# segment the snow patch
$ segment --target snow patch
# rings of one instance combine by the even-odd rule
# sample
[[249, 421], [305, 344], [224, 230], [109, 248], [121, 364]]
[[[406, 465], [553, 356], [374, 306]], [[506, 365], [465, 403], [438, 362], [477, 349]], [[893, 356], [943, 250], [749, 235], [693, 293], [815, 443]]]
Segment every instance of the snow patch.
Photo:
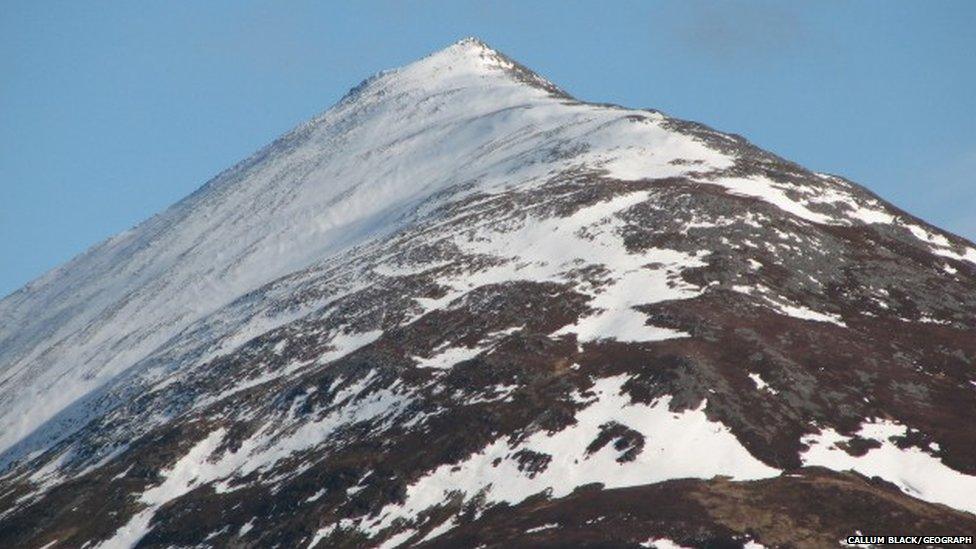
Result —
[[761, 378], [759, 374], [755, 373], [749, 373], [748, 376], [755, 384], [758, 390], [763, 391], [767, 391], [773, 394], [778, 394], [778, 392], [771, 387]]
[[164, 479], [162, 483], [143, 492], [139, 500], [148, 507], [134, 515], [127, 524], [118, 529], [111, 538], [100, 543], [97, 547], [101, 549], [121, 549], [135, 546], [150, 530], [149, 525], [156, 510], [164, 504], [187, 493], [195, 487], [201, 479], [206, 478], [212, 466], [207, 460], [223, 439], [225, 431], [219, 428], [194, 445], [186, 454], [164, 473]]
[[[555, 433], [538, 432], [528, 436], [518, 445], [510, 446], [507, 438], [498, 439], [462, 462], [440, 466], [408, 487], [404, 504], [386, 506], [364, 531], [378, 533], [398, 519], [409, 519], [426, 509], [442, 503], [449, 494], [459, 493], [469, 498], [477, 494], [483, 495], [487, 503], [507, 502], [515, 505], [534, 493], [546, 492], [553, 498], [565, 496], [578, 486], [601, 481], [608, 489], [647, 484], [675, 478], [710, 478], [721, 474], [741, 481], [777, 476], [780, 471], [755, 460], [724, 425], [708, 420], [704, 412], [705, 402], [697, 409], [676, 413], [669, 410], [670, 397], [664, 397], [651, 404], [632, 403], [629, 397], [621, 392], [627, 376], [598, 379], [590, 391], [595, 395], [577, 415], [575, 424]], [[621, 453], [609, 444], [593, 454], [587, 454], [587, 447], [601, 432], [600, 426], [610, 422], [617, 422], [643, 434], [645, 446], [633, 461], [618, 462]], [[512, 456], [522, 449], [551, 456], [548, 466], [531, 477], [519, 469], [519, 462]]]
[[466, 361], [475, 357], [486, 349], [479, 347], [469, 348], [467, 347], [449, 347], [438, 352], [429, 358], [413, 357], [416, 362], [417, 367], [422, 368], [447, 369], [458, 363]]
[[931, 232], [913, 223], [906, 223], [902, 225], [907, 229], [918, 239], [926, 243], [931, 252], [938, 255], [961, 261], [967, 261], [976, 265], [976, 248], [968, 247], [964, 247], [962, 253], [958, 252], [951, 242], [946, 237], [941, 234]]
[[836, 470], [853, 470], [868, 476], [878, 476], [896, 485], [907, 494], [926, 501], [944, 504], [959, 510], [976, 513], [976, 499], [972, 498], [976, 490], [976, 477], [963, 474], [948, 467], [940, 460], [915, 447], [901, 449], [890, 439], [907, 435], [907, 427], [889, 420], [872, 420], [861, 425], [858, 436], [880, 442], [882, 447], [869, 449], [863, 456], [852, 456], [837, 446], [851, 439], [830, 428], [823, 428], [820, 433], [806, 436], [801, 441], [810, 448], [800, 455], [804, 465], [822, 466]]
[[839, 316], [832, 314], [815, 311], [806, 307], [789, 304], [779, 303], [775, 303], [775, 308], [782, 314], [796, 318], [806, 320], [829, 323], [846, 328], [847, 326]]
[[691, 549], [689, 548], [678, 544], [672, 540], [665, 538], [651, 538], [640, 544], [643, 547], [655, 549]]
[[253, 529], [254, 521], [255, 523], [256, 518], [252, 518], [251, 520], [241, 526], [238, 532], [238, 537], [242, 537], [246, 535], [250, 531]]

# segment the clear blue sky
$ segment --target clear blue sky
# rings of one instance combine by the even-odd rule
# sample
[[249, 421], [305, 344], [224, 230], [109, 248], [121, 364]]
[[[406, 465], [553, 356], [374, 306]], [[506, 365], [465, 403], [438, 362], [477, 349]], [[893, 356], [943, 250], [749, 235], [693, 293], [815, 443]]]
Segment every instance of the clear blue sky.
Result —
[[155, 2], [46, 2], [2, 0], [0, 11], [0, 297], [96, 243], [143, 220], [194, 190], [209, 178], [302, 121], [330, 106], [349, 88], [376, 71], [400, 65], [473, 34], [537, 71], [581, 99], [657, 109], [743, 135], [762, 146], [816, 170], [847, 175], [911, 212], [972, 239], [976, 231], [976, 2], [819, 1], [815, 2], [528, 2]]

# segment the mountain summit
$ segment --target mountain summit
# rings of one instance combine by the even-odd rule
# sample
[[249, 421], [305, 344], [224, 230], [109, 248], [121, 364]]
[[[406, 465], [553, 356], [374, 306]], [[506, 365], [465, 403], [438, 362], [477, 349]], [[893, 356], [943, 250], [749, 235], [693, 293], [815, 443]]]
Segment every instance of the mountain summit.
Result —
[[976, 246], [913, 217], [841, 177], [809, 171], [733, 136], [653, 111], [584, 103], [477, 39], [466, 39], [417, 62], [367, 79], [329, 109], [228, 170], [161, 214], [87, 251], [0, 302], [0, 547], [39, 547], [622, 546], [832, 546], [859, 531], [973, 535], [976, 526], [976, 356]]

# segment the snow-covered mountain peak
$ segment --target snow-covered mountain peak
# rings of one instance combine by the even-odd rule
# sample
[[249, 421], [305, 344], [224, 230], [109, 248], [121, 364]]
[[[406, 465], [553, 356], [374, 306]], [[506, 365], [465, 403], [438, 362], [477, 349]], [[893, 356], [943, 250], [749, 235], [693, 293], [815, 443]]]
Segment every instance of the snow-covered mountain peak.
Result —
[[[215, 544], [302, 546], [415, 542], [459, 529], [499, 502], [517, 505], [530, 493], [572, 499], [581, 487], [627, 488], [670, 479], [702, 479], [699, 489], [721, 491], [716, 475], [745, 482], [800, 468], [835, 464], [882, 477], [922, 499], [974, 511], [976, 433], [953, 427], [972, 423], [976, 248], [912, 218], [844, 179], [811, 172], [733, 136], [656, 112], [576, 101], [525, 67], [474, 39], [466, 39], [411, 64], [369, 78], [329, 109], [223, 173], [163, 213], [105, 242], [0, 302], [0, 546], [40, 546], [57, 537], [69, 547], [107, 539], [105, 546]], [[750, 488], [795, 492], [791, 475]], [[98, 522], [74, 515], [76, 509], [100, 509]], [[883, 498], [908, 497], [889, 487]]]
[[501, 54], [482, 40], [474, 36], [470, 36], [461, 39], [447, 47], [433, 54], [428, 57], [434, 57], [446, 52], [450, 52], [458, 56], [482, 59], [486, 57], [500, 56]]
[[[336, 106], [284, 136], [159, 215], [90, 250], [0, 303], [0, 426], [0, 451], [11, 447], [72, 406], [121, 374], [137, 372], [170, 338], [262, 286], [281, 277], [327, 261], [363, 243], [396, 233], [447, 203], [474, 194], [542, 184], [554, 175], [568, 171], [608, 173], [624, 179], [673, 176], [706, 166], [717, 168], [729, 165], [728, 158], [699, 141], [666, 128], [660, 115], [570, 102], [538, 76], [477, 42], [463, 41], [414, 63], [370, 79]], [[56, 440], [85, 421], [87, 407], [78, 415], [46, 425], [43, 440]]]
[[510, 67], [513, 63], [505, 56], [476, 37], [468, 37], [458, 41], [451, 45], [431, 54], [408, 65], [400, 70], [433, 71], [448, 69], [460, 72], [484, 73], [493, 69]]
[[482, 40], [475, 36], [468, 36], [459, 40], [447, 48], [456, 47], [461, 47], [495, 52], [495, 50]]
[[494, 93], [504, 89], [510, 94], [520, 87], [523, 94], [556, 96], [565, 99], [569, 97], [555, 85], [477, 38], [469, 37], [411, 63], [396, 69], [384, 71], [365, 81], [350, 92], [346, 99], [359, 99], [371, 93], [385, 95], [396, 95], [402, 93], [436, 95], [451, 94], [460, 89], [475, 89], [482, 93]]

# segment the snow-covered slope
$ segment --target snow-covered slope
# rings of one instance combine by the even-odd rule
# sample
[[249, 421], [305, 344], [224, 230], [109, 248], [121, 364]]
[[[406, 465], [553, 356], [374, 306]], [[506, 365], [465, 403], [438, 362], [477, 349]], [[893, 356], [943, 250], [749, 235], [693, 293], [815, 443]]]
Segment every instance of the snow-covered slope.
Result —
[[0, 399], [0, 450], [6, 449], [77, 399], [129, 369], [194, 322], [264, 284], [374, 238], [390, 234], [415, 219], [418, 205], [440, 192], [465, 193], [543, 181], [548, 176], [578, 166], [602, 167], [628, 175], [647, 173], [675, 176], [687, 170], [668, 164], [676, 158], [722, 163], [724, 159], [700, 144], [650, 125], [631, 125], [620, 111], [566, 104], [562, 97], [552, 95], [546, 82], [520, 79], [512, 63], [473, 40], [454, 46], [400, 70], [378, 75], [354, 90], [339, 104], [213, 180], [199, 191], [157, 217], [98, 246], [4, 300], [0, 306], [0, 362], [3, 366]]
[[[0, 522], [7, 543], [199, 544], [309, 545], [450, 542], [482, 520], [482, 534], [507, 520], [505, 512], [543, 493], [556, 507], [597, 482], [607, 494], [677, 479], [703, 479], [686, 494], [711, 491], [713, 504], [728, 488], [715, 477], [734, 479], [743, 490], [789, 492], [796, 482], [839, 485], [882, 513], [891, 500], [938, 524], [964, 524], [976, 509], [963, 488], [976, 481], [975, 434], [960, 429], [976, 412], [976, 247], [899, 211], [843, 178], [808, 172], [739, 138], [653, 112], [582, 103], [478, 40], [467, 39], [408, 66], [369, 78], [330, 109], [222, 174], [169, 210], [85, 253], [0, 302]], [[606, 533], [696, 543], [691, 531], [746, 540], [744, 531], [715, 519], [692, 528]], [[824, 473], [813, 465], [881, 477], [893, 487], [866, 487], [854, 473]], [[832, 532], [854, 531], [854, 517], [832, 517]], [[562, 540], [564, 521], [531, 534]], [[102, 501], [98, 511], [78, 511], [77, 498]], [[212, 507], [222, 511], [188, 516], [185, 510]], [[927, 507], [912, 497], [957, 509]]]

